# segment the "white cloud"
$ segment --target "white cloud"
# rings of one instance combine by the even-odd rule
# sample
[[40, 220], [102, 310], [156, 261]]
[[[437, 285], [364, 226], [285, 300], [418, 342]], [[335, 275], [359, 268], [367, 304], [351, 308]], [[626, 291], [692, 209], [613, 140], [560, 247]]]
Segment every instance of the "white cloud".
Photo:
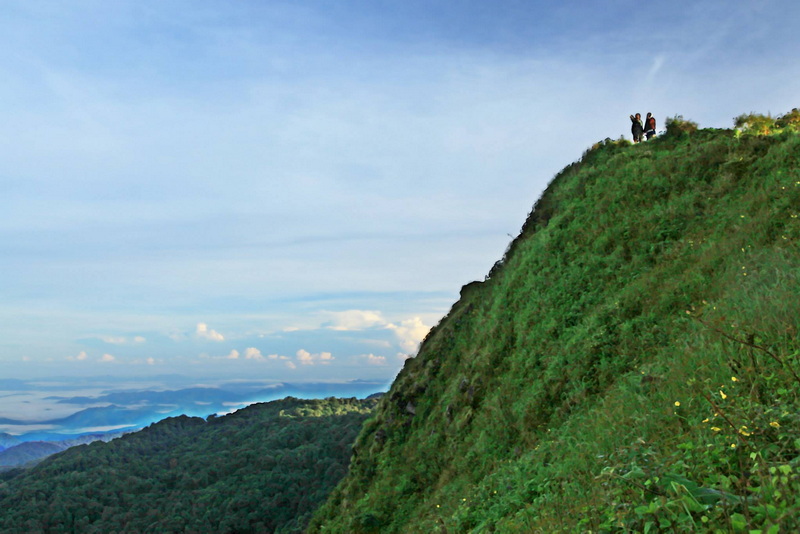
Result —
[[66, 358], [69, 361], [83, 361], [87, 360], [88, 356], [86, 352], [85, 351], [81, 351], [75, 356], [70, 356]]
[[146, 359], [146, 363], [149, 365], [153, 365], [157, 362], [156, 361], [153, 357], [149, 357]]
[[377, 356], [370, 353], [370, 354], [363, 356], [367, 364], [372, 365], [377, 365], [379, 366], [386, 365], [387, 361], [386, 357], [382, 356]]
[[297, 351], [296, 356], [299, 362], [304, 365], [313, 365], [313, 356], [308, 352], [302, 349]]
[[250, 348], [245, 349], [245, 354], [244, 352], [245, 359], [262, 360], [264, 359], [264, 357], [259, 349], [252, 347], [248, 347]]
[[666, 58], [664, 54], [660, 54], [655, 56], [649, 71], [646, 77], [646, 84], [648, 85], [652, 84], [658, 74], [661, 70], [665, 62]]
[[287, 361], [286, 363], [286, 367], [290, 369], [296, 369], [296, 365], [292, 362], [291, 361]]
[[228, 359], [238, 359], [240, 355], [240, 354], [237, 350], [233, 349], [226, 357]]
[[110, 354], [106, 353], [98, 360], [101, 362], [111, 362], [115, 361], [115, 357]]
[[305, 365], [313, 365], [317, 363], [325, 365], [331, 363], [335, 359], [330, 352], [324, 352], [313, 354], [303, 349], [299, 349], [296, 354], [296, 357], [300, 364]]
[[400, 325], [391, 324], [387, 325], [388, 329], [393, 330], [399, 341], [400, 347], [410, 353], [416, 353], [421, 342], [430, 330], [429, 326], [425, 325], [419, 317], [406, 320], [400, 322]]
[[361, 310], [348, 310], [341, 312], [325, 312], [325, 315], [330, 316], [330, 321], [324, 325], [333, 330], [347, 331], [350, 330], [361, 330], [372, 327], [387, 324], [379, 311]]
[[103, 342], [116, 345], [120, 345], [132, 343], [137, 344], [145, 343], [146, 339], [142, 336], [135, 336], [132, 338], [128, 338], [124, 336], [101, 336], [100, 338]]
[[198, 323], [196, 329], [195, 335], [199, 338], [214, 341], [224, 341], [224, 336], [213, 329], [209, 329], [206, 323]]

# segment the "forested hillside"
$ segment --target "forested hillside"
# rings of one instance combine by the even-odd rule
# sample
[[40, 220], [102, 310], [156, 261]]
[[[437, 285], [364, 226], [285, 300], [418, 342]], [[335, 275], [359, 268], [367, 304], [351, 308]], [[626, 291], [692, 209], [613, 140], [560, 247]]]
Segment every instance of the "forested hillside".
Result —
[[702, 129], [677, 117], [669, 123], [666, 135], [638, 145], [608, 140], [595, 146], [553, 180], [504, 256], [484, 282], [466, 285], [452, 310], [426, 338], [416, 358], [410, 359], [359, 435], [350, 472], [312, 521], [310, 532], [364, 533], [497, 532], [800, 532], [800, 228], [800, 111], [776, 119], [754, 115], [738, 117], [735, 130]]
[[345, 473], [356, 434], [376, 401], [349, 399], [302, 400], [291, 398], [254, 405], [223, 417], [199, 418], [181, 417], [168, 419], [108, 443], [97, 442], [69, 449], [50, 458], [29, 471], [16, 470], [0, 475], [0, 531], [6, 533], [214, 532], [302, 532], [315, 509]]

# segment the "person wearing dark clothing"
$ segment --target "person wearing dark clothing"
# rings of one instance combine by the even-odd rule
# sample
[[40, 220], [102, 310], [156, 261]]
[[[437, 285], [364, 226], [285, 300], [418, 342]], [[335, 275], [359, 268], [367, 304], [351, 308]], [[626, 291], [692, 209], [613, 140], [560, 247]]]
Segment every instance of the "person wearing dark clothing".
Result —
[[642, 141], [644, 129], [641, 119], [641, 115], [637, 112], [635, 115], [631, 115], [630, 118], [632, 122], [631, 133], [632, 131], [633, 141], [634, 143], [638, 143]]
[[650, 139], [656, 135], [656, 120], [652, 113], [648, 112], [644, 125], [644, 131], [646, 139]]

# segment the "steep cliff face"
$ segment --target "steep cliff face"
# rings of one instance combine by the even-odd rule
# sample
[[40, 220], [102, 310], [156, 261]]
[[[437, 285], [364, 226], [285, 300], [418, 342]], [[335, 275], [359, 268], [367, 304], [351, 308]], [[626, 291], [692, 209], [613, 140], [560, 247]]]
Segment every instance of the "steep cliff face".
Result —
[[[800, 295], [800, 136], [790, 128], [767, 135], [727, 130], [696, 130], [691, 123], [674, 120], [666, 136], [638, 145], [609, 141], [598, 144], [553, 180], [504, 256], [484, 282], [468, 284], [449, 313], [427, 337], [416, 357], [408, 361], [357, 440], [350, 473], [313, 520], [310, 532], [556, 532], [679, 529], [713, 525], [735, 529], [768, 524], [796, 527], [800, 481], [796, 476], [798, 422]], [[784, 471], [784, 480], [772, 481], [769, 469]]]

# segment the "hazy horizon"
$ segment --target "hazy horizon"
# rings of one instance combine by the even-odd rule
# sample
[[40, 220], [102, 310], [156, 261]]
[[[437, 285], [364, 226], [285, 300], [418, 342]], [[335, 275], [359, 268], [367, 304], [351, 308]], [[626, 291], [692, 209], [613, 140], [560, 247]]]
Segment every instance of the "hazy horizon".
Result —
[[202, 379], [177, 375], [155, 377], [140, 377], [98, 376], [78, 380], [56, 377], [31, 380], [0, 379], [0, 436], [7, 433], [23, 441], [66, 439], [73, 436], [137, 429], [165, 418], [180, 415], [207, 417], [211, 415], [224, 415], [258, 402], [266, 402], [291, 396], [301, 398], [354, 397], [362, 398], [388, 390], [389, 382], [381, 380], [280, 382], [267, 380], [228, 379], [209, 377]]

